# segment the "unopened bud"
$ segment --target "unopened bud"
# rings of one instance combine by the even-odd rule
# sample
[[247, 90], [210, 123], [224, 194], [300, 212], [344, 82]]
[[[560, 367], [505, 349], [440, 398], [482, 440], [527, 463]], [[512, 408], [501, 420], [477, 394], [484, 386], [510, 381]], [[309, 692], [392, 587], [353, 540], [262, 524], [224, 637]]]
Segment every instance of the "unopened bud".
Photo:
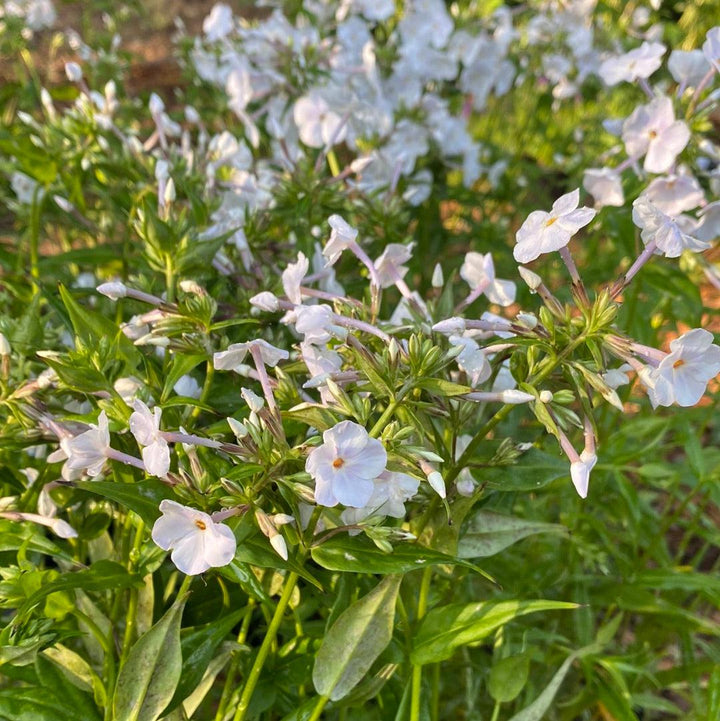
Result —
[[266, 291], [258, 294], [250, 298], [250, 303], [257, 308], [269, 312], [277, 312], [279, 309], [279, 300], [273, 293]]
[[0, 333], [0, 356], [5, 357], [11, 355], [11, 347], [6, 337], [3, 333]]
[[446, 489], [444, 480], [441, 474], [436, 471], [434, 471], [427, 476], [428, 482], [433, 489], [442, 499], [446, 498]]
[[434, 269], [431, 281], [431, 285], [435, 288], [442, 288], [444, 284], [444, 277], [441, 265], [437, 263]]
[[501, 392], [502, 401], [507, 404], [519, 404], [528, 403], [534, 401], [535, 397], [531, 394], [520, 391], [516, 389], [509, 390], [506, 390]]
[[552, 392], [548, 390], [544, 390], [540, 392], [539, 398], [542, 403], [547, 404], [553, 401], [553, 397], [554, 397]]
[[466, 320], [460, 317], [453, 317], [436, 323], [432, 327], [433, 331], [446, 335], [454, 335], [463, 333], [466, 329]]
[[517, 320], [518, 324], [522, 326], [531, 330], [535, 328], [538, 324], [538, 319], [534, 314], [525, 312], [520, 312], [517, 316]]
[[291, 524], [295, 522], [294, 516], [287, 514], [283, 513], [279, 513], [272, 516], [273, 523], [277, 526], [287, 525]]
[[164, 111], [165, 107], [163, 100], [155, 93], [152, 93], [150, 99], [149, 104], [149, 108], [152, 115], [158, 115]]
[[531, 290], [534, 291], [542, 284], [542, 278], [537, 274], [527, 268], [523, 266], [519, 266], [518, 270], [522, 278]]
[[163, 197], [164, 202], [166, 205], [172, 203], [176, 198], [176, 194], [175, 185], [173, 179], [170, 177], [167, 182], [164, 192]]
[[394, 363], [396, 361], [400, 351], [400, 347], [394, 337], [392, 337], [388, 346], [388, 353], [390, 361]]
[[288, 551], [286, 543], [284, 537], [279, 533], [275, 533], [277, 534], [269, 538], [271, 545], [275, 551], [283, 560], [288, 561]]
[[81, 82], [83, 75], [81, 67], [76, 62], [69, 62], [65, 64], [65, 71], [69, 81], [74, 83]]
[[68, 523], [61, 519], [55, 519], [49, 526], [52, 531], [58, 536], [65, 539], [78, 537], [77, 531]]
[[248, 430], [246, 426], [242, 423], [233, 418], [229, 417], [226, 420], [236, 438], [240, 440], [248, 435]]
[[104, 283], [98, 286], [96, 290], [112, 300], [116, 301], [127, 296], [127, 287], [122, 282], [116, 281]]

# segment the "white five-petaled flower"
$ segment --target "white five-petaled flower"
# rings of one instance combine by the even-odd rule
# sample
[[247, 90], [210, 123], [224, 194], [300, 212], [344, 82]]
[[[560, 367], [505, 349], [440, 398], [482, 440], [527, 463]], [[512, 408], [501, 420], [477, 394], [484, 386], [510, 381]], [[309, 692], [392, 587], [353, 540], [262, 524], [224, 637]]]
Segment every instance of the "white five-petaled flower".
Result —
[[170, 452], [168, 444], [160, 429], [160, 423], [162, 411], [157, 405], [151, 413], [147, 405], [138, 398], [133, 403], [134, 411], [131, 415], [129, 422], [130, 430], [138, 443], [142, 447], [141, 454], [147, 473], [162, 478], [166, 476], [170, 466]]
[[288, 265], [282, 274], [282, 282], [285, 293], [290, 301], [297, 305], [302, 304], [302, 296], [300, 288], [303, 280], [309, 268], [309, 259], [300, 251], [297, 261]]
[[419, 486], [418, 479], [401, 472], [392, 472], [387, 470], [374, 480], [374, 486], [372, 494], [366, 506], [362, 508], [350, 508], [343, 511], [342, 518], [346, 524], [353, 524], [372, 516], [389, 516], [395, 518], [404, 518], [406, 513], [404, 503], [412, 498], [417, 493]]
[[520, 263], [527, 263], [537, 258], [541, 254], [559, 250], [567, 245], [574, 234], [589, 223], [596, 216], [596, 211], [587, 207], [578, 208], [579, 202], [579, 188], [558, 198], [553, 205], [551, 212], [532, 211], [516, 234], [517, 244], [514, 249], [515, 260]]
[[325, 99], [315, 92], [311, 92], [310, 94], [299, 98], [295, 103], [293, 111], [293, 117], [298, 129], [298, 135], [304, 144], [313, 148], [323, 148], [328, 145], [341, 143], [345, 138], [347, 127], [340, 115], [331, 110]]
[[473, 290], [480, 290], [487, 297], [490, 302], [503, 306], [509, 306], [514, 302], [516, 294], [516, 287], [514, 282], [496, 278], [493, 259], [490, 253], [484, 254], [473, 252], [466, 253], [464, 262], [460, 270], [460, 275]]
[[641, 238], [646, 245], [653, 242], [666, 257], [671, 258], [680, 256], [685, 249], [697, 252], [705, 250], [710, 246], [709, 242], [702, 241], [685, 232], [681, 224], [686, 215], [674, 219], [657, 208], [646, 196], [641, 196], [634, 201], [632, 217], [635, 225], [641, 228]]
[[323, 444], [310, 452], [306, 462], [306, 470], [315, 481], [315, 497], [316, 503], [323, 506], [331, 507], [340, 503], [346, 506], [362, 508], [368, 504], [374, 489], [374, 481], [385, 469], [387, 461], [387, 453], [382, 443], [378, 440], [370, 437], [365, 428], [351, 421], [343, 421], [323, 433]]
[[381, 288], [389, 288], [404, 277], [408, 269], [403, 264], [407, 262], [412, 256], [412, 250], [413, 244], [405, 245], [392, 243], [387, 245], [383, 252], [375, 262], [375, 267], [377, 271], [378, 282]]
[[654, 386], [648, 388], [648, 394], [653, 405], [669, 406], [676, 402], [678, 406], [688, 407], [697, 404], [705, 392], [708, 382], [720, 373], [720, 347], [713, 344], [713, 335], [705, 329], [692, 329], [670, 343], [670, 353], [666, 355], [657, 368], [650, 371], [650, 378]]
[[583, 186], [593, 197], [595, 201], [595, 207], [598, 209], [605, 206], [621, 207], [624, 203], [624, 196], [621, 178], [619, 174], [611, 168], [604, 167], [602, 168], [589, 168], [585, 170], [583, 178]]
[[690, 132], [686, 124], [680, 120], [675, 120], [673, 105], [670, 98], [663, 96], [654, 99], [650, 103], [638, 107], [623, 123], [622, 135], [628, 155], [633, 158], [645, 157], [643, 169], [652, 173], [663, 173], [669, 170], [690, 139]]
[[611, 86], [623, 81], [632, 82], [640, 78], [645, 79], [654, 73], [661, 65], [663, 56], [666, 50], [665, 46], [660, 43], [646, 41], [640, 46], [620, 56], [608, 58], [601, 64], [598, 72], [600, 76], [607, 85]]
[[456, 358], [458, 367], [467, 374], [470, 385], [474, 387], [488, 379], [492, 373], [492, 369], [482, 348], [479, 347], [478, 343], [471, 338], [463, 336], [449, 336], [450, 345], [462, 347]]
[[91, 477], [99, 475], [106, 460], [110, 443], [108, 420], [104, 410], [99, 415], [97, 425], [90, 423], [90, 429], [74, 437], [67, 437], [60, 440], [60, 446], [67, 458], [62, 470], [62, 475], [65, 480], [73, 480], [79, 478], [84, 472]]
[[330, 216], [328, 221], [332, 229], [330, 238], [321, 252], [326, 257], [326, 265], [331, 266], [335, 264], [343, 250], [345, 250], [356, 242], [358, 231], [351, 226], [340, 216], [335, 214]]
[[720, 73], [720, 26], [717, 26], [708, 31], [705, 42], [702, 47], [702, 51], [707, 59], [714, 67]]
[[325, 345], [333, 336], [343, 339], [347, 337], [347, 330], [336, 323], [336, 317], [331, 308], [323, 304], [309, 306], [296, 306], [288, 315], [289, 322], [294, 323], [296, 331], [304, 335], [304, 342], [316, 345]]
[[277, 348], [262, 339], [258, 339], [247, 342], [231, 344], [226, 351], [214, 353], [213, 360], [215, 370], [235, 370], [241, 367], [245, 358], [251, 347], [255, 346], [259, 349], [264, 363], [270, 367], [275, 367], [280, 360], [285, 360], [289, 358], [289, 353], [285, 350]]
[[236, 539], [231, 529], [224, 524], [214, 522], [209, 514], [185, 506], [168, 499], [161, 501], [159, 508], [163, 515], [154, 522], [152, 533], [153, 541], [164, 550], [171, 550], [171, 560], [179, 570], [187, 575], [196, 575], [204, 572], [213, 567], [225, 566], [233, 560], [236, 549]]

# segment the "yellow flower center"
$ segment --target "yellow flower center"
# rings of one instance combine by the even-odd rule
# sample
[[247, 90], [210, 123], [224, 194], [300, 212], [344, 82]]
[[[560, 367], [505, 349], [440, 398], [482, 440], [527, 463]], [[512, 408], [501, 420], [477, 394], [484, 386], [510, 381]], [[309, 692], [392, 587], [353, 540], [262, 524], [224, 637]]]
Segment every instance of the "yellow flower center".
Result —
[[202, 531], [206, 530], [207, 526], [205, 522], [199, 519], [194, 521], [195, 525]]
[[684, 365], [685, 363], [685, 361], [681, 359], [679, 359], [673, 363], [673, 368], [678, 368]]
[[555, 223], [558, 219], [557, 217], [551, 217], [545, 221], [545, 227], [548, 227]]
[[340, 468], [344, 465], [345, 461], [341, 458], [338, 458], [334, 460], [332, 464], [335, 469], [339, 469]]

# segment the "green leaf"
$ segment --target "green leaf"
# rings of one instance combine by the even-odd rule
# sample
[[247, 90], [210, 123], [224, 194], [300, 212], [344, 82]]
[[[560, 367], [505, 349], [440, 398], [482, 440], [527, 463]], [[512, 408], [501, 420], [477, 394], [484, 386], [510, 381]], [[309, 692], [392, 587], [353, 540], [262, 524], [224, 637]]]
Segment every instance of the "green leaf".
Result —
[[379, 574], [390, 574], [403, 573], [428, 566], [444, 564], [465, 566], [474, 570], [489, 578], [484, 572], [468, 562], [433, 550], [414, 543], [406, 543], [395, 546], [392, 553], [386, 553], [365, 538], [353, 537], [336, 537], [312, 549], [311, 555], [318, 564], [329, 570], [349, 572]]
[[151, 525], [160, 516], [159, 505], [163, 499], [175, 499], [171, 488], [157, 480], [150, 479], [136, 483], [120, 483], [105, 481], [80, 481], [73, 484], [78, 489], [102, 496], [132, 510], [140, 516], [146, 524]]
[[531, 449], [523, 454], [519, 463], [512, 465], [494, 466], [483, 470], [483, 480], [487, 482], [487, 486], [495, 490], [509, 492], [525, 492], [538, 490], [548, 485], [561, 477], [569, 477], [569, 463], [558, 455], [552, 455], [536, 449]]
[[35, 668], [38, 678], [43, 688], [53, 693], [56, 697], [60, 698], [75, 710], [76, 717], [89, 721], [101, 721], [101, 717], [91, 695], [82, 691], [65, 677], [60, 667], [41, 654], [36, 657]]
[[137, 349], [114, 322], [98, 312], [85, 308], [77, 303], [70, 292], [63, 285], [59, 285], [59, 292], [68, 314], [75, 333], [87, 347], [93, 348], [103, 338], [115, 339], [119, 353], [133, 368], [137, 365], [141, 357]]
[[461, 534], [458, 545], [457, 555], [461, 558], [467, 558], [486, 557], [494, 555], [520, 540], [532, 535], [543, 533], [553, 533], [568, 536], [569, 532], [567, 528], [559, 524], [543, 523], [510, 516], [506, 516], [486, 511], [477, 511], [471, 518], [465, 532]]
[[313, 670], [313, 682], [317, 692], [335, 701], [344, 697], [360, 682], [376, 659], [389, 643], [392, 635], [396, 601], [402, 576], [387, 576], [373, 590], [342, 613], [326, 634], [316, 658]]
[[181, 678], [176, 689], [172, 700], [165, 710], [166, 714], [178, 706], [184, 699], [191, 695], [201, 681], [218, 647], [246, 612], [246, 608], [241, 608], [236, 611], [213, 622], [202, 626], [190, 629], [181, 639], [182, 659], [182, 669]]
[[513, 716], [509, 721], [541, 721], [552, 702], [559, 688], [568, 672], [573, 661], [578, 656], [580, 652], [575, 652], [568, 657], [559, 668], [548, 685], [535, 700], [531, 704], [521, 711]]
[[159, 621], [134, 644], [120, 670], [116, 686], [113, 704], [113, 721], [156, 721], [173, 697], [182, 673], [182, 659], [180, 637], [180, 624], [186, 597], [177, 600]]
[[21, 617], [28, 613], [41, 601], [53, 593], [75, 589], [81, 589], [85, 591], [103, 591], [120, 589], [142, 585], [142, 575], [129, 573], [125, 567], [113, 561], [107, 560], [99, 560], [89, 568], [74, 572], [64, 573], [54, 580], [45, 584], [31, 595], [18, 610], [17, 616]]
[[707, 708], [706, 721], [715, 721], [720, 718], [720, 665], [716, 665], [709, 680], [707, 688]]
[[433, 394], [445, 397], [450, 397], [468, 394], [474, 390], [470, 387], [466, 386], [439, 378], [424, 378], [417, 383], [416, 386]]
[[65, 699], [56, 697], [50, 690], [40, 687], [21, 687], [0, 690], [0, 718], [9, 721], [66, 721], [79, 718], [76, 711], [70, 703], [66, 703]]
[[479, 642], [499, 628], [518, 617], [533, 613], [552, 610], [568, 610], [577, 608], [579, 604], [546, 600], [515, 601], [492, 601], [467, 604], [454, 604], [438, 607], [430, 611], [422, 620], [415, 637], [411, 657], [412, 663], [422, 665], [441, 661], [450, 657], [459, 647]]
[[518, 654], [500, 660], [494, 664], [491, 670], [488, 682], [488, 690], [493, 699], [499, 703], [505, 703], [514, 700], [524, 688], [529, 675], [529, 657], [525, 654]]

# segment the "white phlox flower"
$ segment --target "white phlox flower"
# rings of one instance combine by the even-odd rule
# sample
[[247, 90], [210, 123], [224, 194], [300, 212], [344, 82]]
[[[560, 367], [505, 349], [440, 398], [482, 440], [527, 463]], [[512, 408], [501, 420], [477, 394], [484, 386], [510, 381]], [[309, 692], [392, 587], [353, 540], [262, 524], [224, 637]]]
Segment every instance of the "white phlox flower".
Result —
[[640, 106], [623, 122], [622, 136], [628, 155], [633, 158], [645, 157], [643, 168], [652, 173], [664, 173], [670, 169], [678, 156], [685, 148], [690, 138], [689, 127], [682, 120], [675, 120], [673, 105], [670, 98], [663, 96], [654, 99], [649, 104]]
[[295, 103], [293, 110], [293, 117], [298, 129], [298, 135], [304, 144], [313, 148], [323, 148], [331, 144], [338, 144], [343, 142], [347, 133], [347, 124], [343, 122], [343, 118], [331, 109], [327, 101], [316, 92], [311, 92], [310, 94], [299, 98]]
[[606, 59], [600, 66], [598, 73], [602, 79], [607, 85], [611, 86], [623, 81], [632, 82], [638, 79], [646, 79], [658, 69], [662, 62], [662, 58], [666, 51], [665, 46], [660, 43], [646, 41], [638, 48], [634, 49], [623, 55]]
[[704, 203], [705, 197], [704, 192], [694, 175], [670, 175], [663, 177], [657, 177], [650, 183], [643, 193], [652, 203], [664, 213], [670, 216], [677, 216], [686, 211], [694, 209]]
[[370, 437], [365, 428], [351, 421], [343, 421], [323, 433], [323, 444], [310, 452], [306, 462], [306, 470], [315, 481], [315, 502], [320, 505], [330, 507], [340, 504], [361, 509], [368, 504], [374, 489], [374, 481], [385, 469], [387, 461], [387, 453], [382, 443], [378, 440]]
[[161, 502], [159, 507], [162, 514], [154, 523], [151, 536], [154, 542], [162, 549], [171, 551], [171, 560], [179, 570], [187, 575], [196, 575], [204, 572], [213, 567], [225, 566], [233, 560], [236, 549], [236, 539], [231, 529], [224, 524], [214, 522], [208, 514], [167, 499]]
[[345, 250], [356, 242], [358, 231], [350, 226], [340, 215], [331, 215], [328, 220], [332, 229], [330, 237], [322, 252], [326, 259], [326, 266], [331, 266], [335, 264], [343, 250]]
[[587, 207], [578, 208], [579, 202], [579, 188], [562, 196], [553, 203], [551, 212], [532, 211], [516, 234], [517, 243], [514, 249], [515, 260], [519, 263], [527, 263], [546, 253], [559, 250], [567, 245], [572, 237], [595, 217], [596, 211]]
[[103, 411], [99, 414], [97, 425], [90, 423], [90, 430], [73, 437], [68, 437], [60, 439], [60, 449], [65, 455], [67, 459], [62, 469], [62, 477], [66, 480], [74, 480], [80, 477], [84, 473], [91, 477], [99, 475], [107, 458], [110, 442], [107, 414]]
[[212, 8], [208, 16], [204, 18], [202, 28], [208, 42], [214, 42], [227, 36], [233, 29], [233, 16], [232, 9], [227, 5], [223, 3], [216, 3]]
[[702, 47], [702, 51], [710, 64], [720, 73], [720, 26], [717, 26], [708, 31], [705, 42]]
[[676, 82], [680, 84], [684, 87], [696, 87], [707, 73], [710, 68], [709, 62], [701, 50], [696, 49], [691, 51], [673, 50], [671, 53], [668, 62], [668, 69]]
[[347, 338], [347, 329], [337, 325], [335, 315], [330, 307], [322, 304], [310, 306], [296, 306], [288, 315], [288, 320], [294, 324], [296, 331], [304, 336], [304, 342], [316, 345], [322, 345], [328, 342], [333, 336], [342, 339]]
[[606, 206], [621, 207], [625, 202], [623, 189], [620, 175], [612, 169], [605, 167], [601, 168], [589, 168], [585, 170], [583, 177], [583, 186], [587, 192], [591, 194], [595, 201], [595, 208], [598, 209]]
[[467, 374], [470, 385], [474, 387], [488, 379], [492, 372], [492, 370], [485, 353], [472, 338], [461, 336], [450, 336], [449, 341], [451, 345], [463, 348], [455, 358], [459, 368]]
[[226, 351], [218, 352], [214, 353], [213, 360], [215, 370], [236, 370], [244, 366], [243, 362], [251, 347], [257, 347], [260, 351], [264, 364], [270, 367], [275, 367], [280, 360], [285, 360], [289, 358], [288, 351], [275, 347], [263, 339], [258, 339], [247, 342], [231, 344]]
[[641, 228], [641, 239], [646, 246], [653, 241], [660, 252], [669, 258], [679, 257], [685, 249], [697, 252], [705, 250], [710, 246], [710, 242], [702, 241], [686, 232], [681, 224], [683, 216], [674, 219], [657, 208], [646, 196], [641, 196], [634, 201], [632, 217], [635, 225]]
[[297, 305], [302, 304], [302, 295], [300, 289], [303, 280], [309, 268], [309, 259], [300, 251], [297, 261], [288, 265], [282, 274], [282, 282], [285, 293], [290, 301]]
[[650, 374], [654, 387], [648, 387], [648, 394], [653, 406], [669, 406], [674, 403], [683, 407], [690, 407], [698, 403], [704, 394], [708, 383], [720, 373], [720, 348], [713, 343], [713, 335], [705, 329], [694, 329], [685, 333], [670, 343], [670, 352]]
[[170, 452], [168, 444], [161, 432], [160, 425], [162, 410], [156, 405], [152, 412], [140, 399], [135, 399], [133, 406], [135, 410], [131, 415], [129, 422], [130, 430], [141, 448], [141, 454], [147, 473], [162, 478], [166, 476], [170, 466]]
[[386, 470], [374, 480], [374, 486], [372, 494], [366, 506], [362, 508], [346, 508], [341, 515], [343, 522], [349, 525], [357, 523], [371, 516], [387, 516], [395, 518], [404, 518], [406, 513], [405, 502], [411, 499], [418, 491], [420, 480], [401, 472], [392, 472]]
[[408, 270], [403, 264], [410, 260], [412, 256], [412, 251], [413, 243], [406, 245], [392, 243], [387, 245], [383, 252], [375, 262], [375, 266], [380, 287], [386, 288], [393, 286], [396, 282], [404, 277]]
[[490, 302], [506, 307], [514, 302], [516, 294], [516, 287], [514, 282], [496, 278], [493, 259], [491, 253], [483, 254], [469, 251], [466, 255], [460, 270], [460, 275], [468, 284], [472, 290], [482, 292]]
[[191, 376], [186, 374], [180, 377], [173, 387], [173, 389], [177, 395], [196, 399], [200, 397], [202, 390], [198, 382]]

